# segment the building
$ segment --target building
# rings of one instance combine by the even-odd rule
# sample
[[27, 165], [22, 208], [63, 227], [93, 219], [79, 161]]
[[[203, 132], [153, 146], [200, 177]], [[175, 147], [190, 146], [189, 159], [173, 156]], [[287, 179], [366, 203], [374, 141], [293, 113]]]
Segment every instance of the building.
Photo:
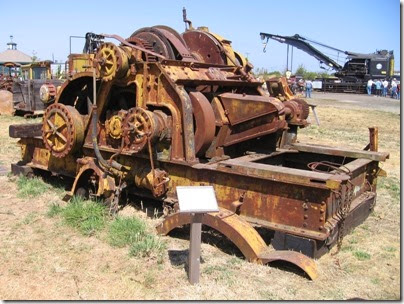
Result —
[[0, 73], [4, 74], [4, 71], [8, 69], [4, 66], [10, 66], [11, 62], [14, 66], [24, 65], [22, 64], [28, 64], [32, 62], [32, 58], [28, 55], [18, 50], [17, 49], [17, 45], [16, 43], [12, 41], [13, 37], [14, 36], [10, 36], [10, 41], [7, 45], [7, 49], [4, 51], [0, 53]]

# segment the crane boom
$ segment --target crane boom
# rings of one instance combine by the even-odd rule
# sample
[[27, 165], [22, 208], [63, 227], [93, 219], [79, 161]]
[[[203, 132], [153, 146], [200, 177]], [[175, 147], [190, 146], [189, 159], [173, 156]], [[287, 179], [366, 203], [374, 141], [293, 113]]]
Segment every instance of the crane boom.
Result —
[[281, 43], [285, 43], [293, 46], [305, 52], [314, 57], [322, 63], [323, 63], [337, 71], [340, 71], [343, 67], [335, 61], [330, 58], [324, 54], [307, 42], [305, 40], [309, 41], [334, 50], [346, 54], [348, 53], [346, 52], [326, 45], [312, 41], [311, 41], [297, 34], [293, 36], [283, 36], [261, 32], [260, 34], [262, 40], [267, 39], [267, 42], [269, 38], [277, 41]]

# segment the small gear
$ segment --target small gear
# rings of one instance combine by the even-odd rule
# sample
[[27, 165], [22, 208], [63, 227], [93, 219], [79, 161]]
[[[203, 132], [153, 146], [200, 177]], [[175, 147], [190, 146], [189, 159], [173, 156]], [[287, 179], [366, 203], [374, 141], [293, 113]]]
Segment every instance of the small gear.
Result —
[[108, 119], [105, 124], [106, 128], [106, 132], [110, 137], [114, 139], [118, 139], [122, 137], [123, 131], [123, 121], [122, 123], [123, 118], [119, 115], [115, 115]]

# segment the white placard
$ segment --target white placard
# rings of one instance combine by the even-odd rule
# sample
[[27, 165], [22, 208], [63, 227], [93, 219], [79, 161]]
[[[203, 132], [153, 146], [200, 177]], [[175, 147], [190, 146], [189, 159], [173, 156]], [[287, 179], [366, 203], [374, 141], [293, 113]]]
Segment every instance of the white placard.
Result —
[[176, 188], [179, 205], [179, 212], [184, 213], [200, 213], [217, 212], [219, 211], [217, 202], [214, 190], [212, 186], [177, 186]]

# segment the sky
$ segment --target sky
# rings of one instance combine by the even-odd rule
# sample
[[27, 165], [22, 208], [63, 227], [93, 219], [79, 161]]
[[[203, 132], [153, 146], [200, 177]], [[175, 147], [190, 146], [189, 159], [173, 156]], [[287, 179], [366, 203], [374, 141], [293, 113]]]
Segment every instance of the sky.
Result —
[[[192, 21], [194, 27], [206, 26], [212, 31], [232, 41], [233, 48], [246, 56], [255, 68], [264, 68], [270, 71], [282, 71], [286, 69], [287, 45], [270, 39], [264, 54], [259, 32], [289, 36], [297, 34], [339, 49], [361, 53], [372, 53], [380, 49], [394, 50], [395, 70], [400, 70], [400, 0], [296, 0], [224, 1], [214, 0], [193, 1], [189, 0], [153, 1], [120, 0], [116, 2], [101, 0], [38, 0], [32, 1], [26, 0], [12, 1], [0, 0], [0, 12], [8, 12], [2, 15], [2, 26], [0, 26], [0, 51], [5, 50], [10, 35], [14, 36], [13, 41], [17, 43], [17, 48], [30, 56], [34, 54], [42, 60], [54, 59], [60, 62], [66, 61], [69, 51], [69, 35], [84, 36], [86, 32], [117, 34], [126, 38], [139, 28], [156, 25], [166, 25], [182, 33], [185, 28], [182, 18], [182, 8], [186, 6], [188, 19]], [[293, 56], [293, 72], [300, 65], [311, 71], [320, 71], [319, 63], [316, 59], [295, 48]], [[81, 52], [84, 44], [83, 39], [72, 39], [72, 52]], [[320, 48], [328, 54], [335, 56], [334, 52]]]

